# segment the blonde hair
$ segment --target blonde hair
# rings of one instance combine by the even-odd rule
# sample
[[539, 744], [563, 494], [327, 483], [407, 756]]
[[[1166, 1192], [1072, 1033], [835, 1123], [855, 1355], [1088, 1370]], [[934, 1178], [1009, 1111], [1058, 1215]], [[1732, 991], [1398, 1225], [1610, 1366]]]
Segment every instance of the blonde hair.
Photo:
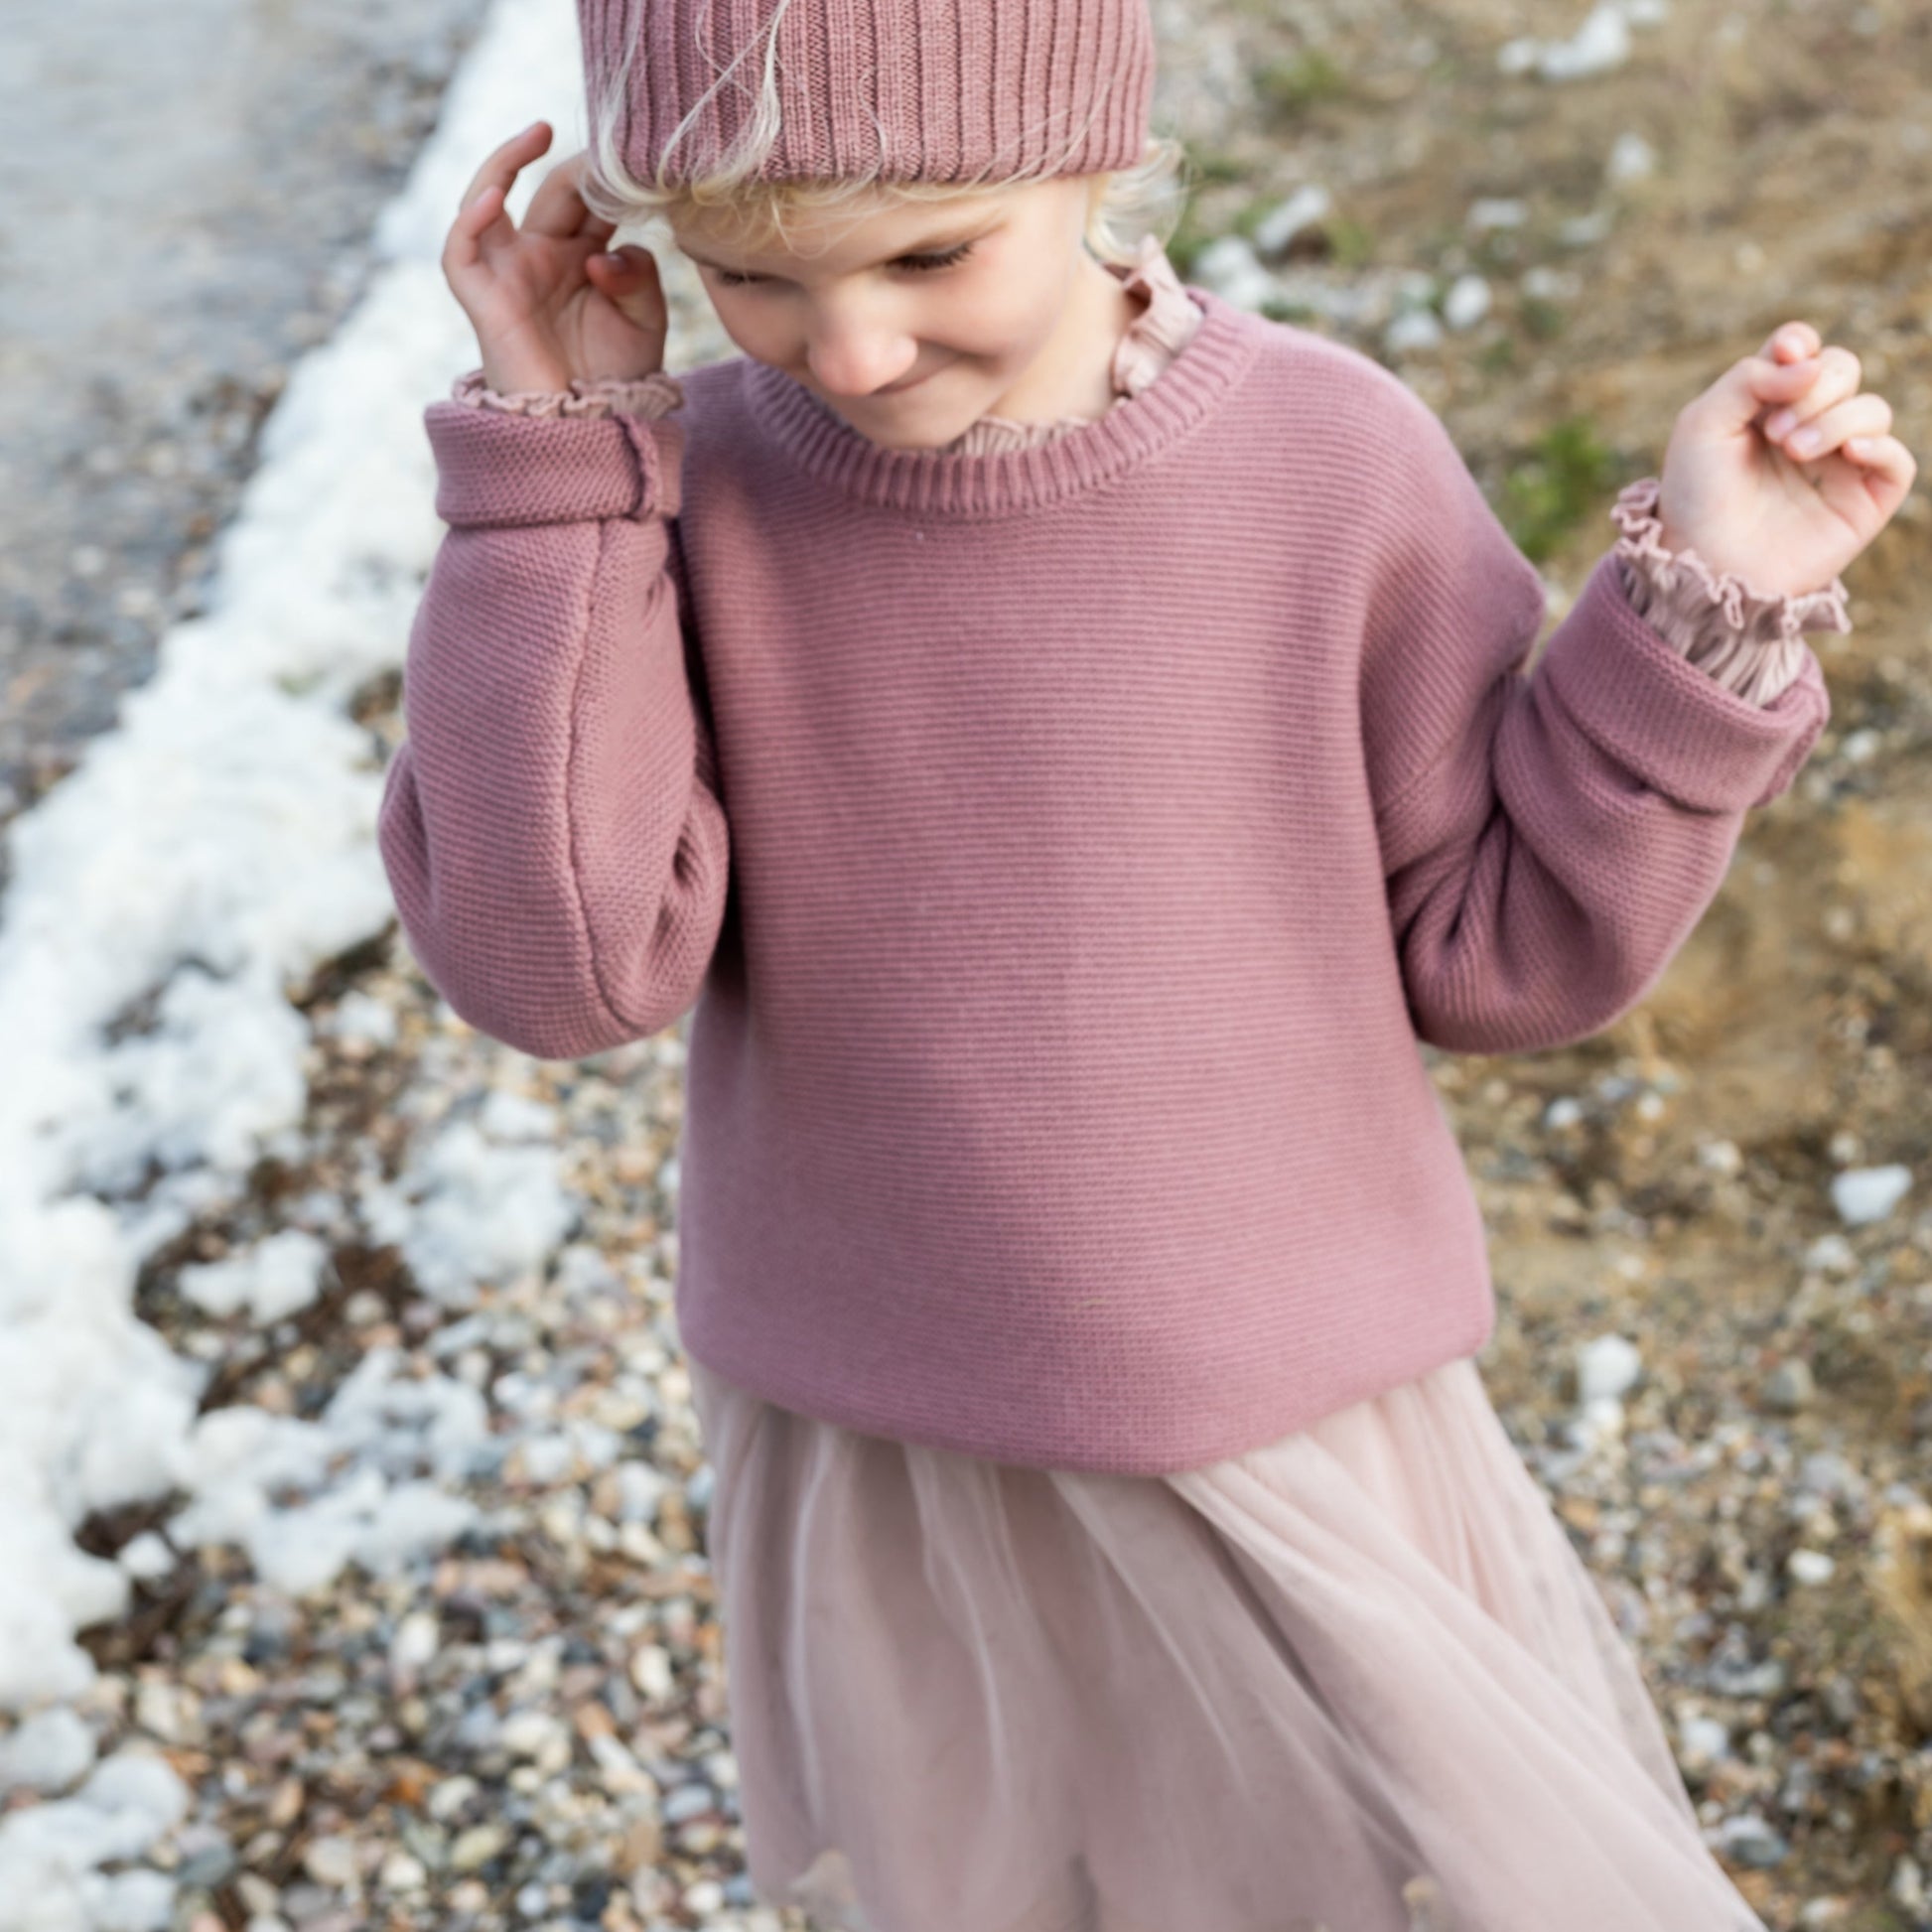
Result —
[[[790, 0], [779, 0], [768, 24], [756, 96], [738, 134], [722, 154], [686, 179], [675, 179], [668, 164], [681, 139], [695, 130], [714, 95], [728, 86], [742, 87], [734, 72], [754, 48], [742, 48], [672, 131], [650, 181], [633, 177], [621, 154], [628, 75], [638, 43], [633, 35], [590, 106], [589, 141], [579, 190], [590, 212], [624, 229], [659, 219], [728, 230], [738, 243], [751, 248], [784, 244], [788, 213], [850, 207], [856, 217], [883, 205], [943, 203], [1048, 178], [1057, 173], [1050, 158], [996, 176], [991, 167], [966, 180], [938, 182], [886, 178], [878, 165], [834, 178], [759, 180], [757, 173], [776, 143], [781, 123], [776, 65], [777, 24]], [[1102, 261], [1132, 262], [1143, 233], [1169, 241], [1180, 221], [1186, 154], [1179, 140], [1157, 134], [1146, 139], [1140, 159], [1129, 168], [1092, 176], [1084, 239]]]

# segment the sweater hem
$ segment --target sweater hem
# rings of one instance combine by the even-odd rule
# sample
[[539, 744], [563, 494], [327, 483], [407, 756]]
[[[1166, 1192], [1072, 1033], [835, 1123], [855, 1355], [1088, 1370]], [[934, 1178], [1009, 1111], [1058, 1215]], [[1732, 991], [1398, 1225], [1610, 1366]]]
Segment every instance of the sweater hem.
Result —
[[[1143, 1410], [1134, 1413], [1131, 1436], [1109, 1443], [1089, 1433], [1084, 1438], [1011, 1430], [992, 1432], [942, 1417], [931, 1403], [914, 1423], [839, 1391], [800, 1386], [766, 1375], [751, 1362], [738, 1362], [729, 1347], [716, 1348], [700, 1322], [679, 1316], [680, 1344], [686, 1353], [718, 1377], [764, 1401], [832, 1427], [949, 1453], [1015, 1466], [1154, 1478], [1198, 1468], [1261, 1449], [1344, 1408], [1407, 1384], [1454, 1360], [1478, 1355], [1493, 1335], [1497, 1309], [1485, 1251], [1474, 1280], [1474, 1293], [1444, 1340], [1392, 1366], [1386, 1359], [1365, 1377], [1347, 1380], [1332, 1375], [1333, 1356], [1316, 1344], [1311, 1352], [1315, 1374], [1262, 1409], [1253, 1404], [1232, 1427], [1223, 1412], [1175, 1417], [1163, 1428]], [[1439, 1281], [1428, 1289], [1433, 1300], [1445, 1293]], [[957, 1385], [985, 1389], [970, 1377]], [[1251, 1418], [1259, 1411], [1269, 1419], [1257, 1426]]]

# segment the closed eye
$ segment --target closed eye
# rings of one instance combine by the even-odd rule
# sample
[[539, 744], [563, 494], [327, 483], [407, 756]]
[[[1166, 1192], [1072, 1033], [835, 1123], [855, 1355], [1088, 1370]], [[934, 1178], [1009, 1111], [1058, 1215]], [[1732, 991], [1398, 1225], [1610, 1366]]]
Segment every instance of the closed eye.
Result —
[[[890, 265], [917, 272], [928, 272], [953, 266], [971, 253], [975, 243], [968, 240], [940, 253], [901, 256]], [[745, 286], [763, 281], [764, 277], [715, 267], [713, 273], [721, 285], [729, 287]]]

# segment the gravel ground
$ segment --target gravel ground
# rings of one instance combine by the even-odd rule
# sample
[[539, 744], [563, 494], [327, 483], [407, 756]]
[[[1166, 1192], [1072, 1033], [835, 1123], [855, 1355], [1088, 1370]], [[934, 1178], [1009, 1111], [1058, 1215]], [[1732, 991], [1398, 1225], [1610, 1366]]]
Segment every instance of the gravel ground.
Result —
[[[256, 1167], [246, 1202], [209, 1211], [150, 1258], [138, 1306], [177, 1350], [213, 1368], [204, 1405], [316, 1417], [371, 1368], [474, 1390], [485, 1442], [465, 1487], [476, 1512], [438, 1558], [385, 1575], [354, 1567], [313, 1593], [272, 1586], [232, 1547], [166, 1536], [178, 1498], [93, 1519], [83, 1539], [143, 1575], [133, 1614], [88, 1633], [101, 1678], [79, 1707], [92, 1750], [151, 1740], [193, 1789], [193, 1812], [151, 1855], [181, 1882], [176, 1924], [200, 1932], [804, 1925], [752, 1906], [743, 1874], [719, 1637], [703, 1547], [706, 1477], [669, 1302], [683, 1028], [580, 1064], [537, 1063], [475, 1035], [427, 990], [394, 929], [322, 970], [296, 999], [313, 1033], [304, 1130]], [[1483, 1199], [1503, 1314], [1482, 1369], [1497, 1406], [1640, 1655], [1717, 1852], [1770, 1927], [1932, 1927], [1932, 836], [1925, 487], [1851, 577], [1856, 634], [1821, 641], [1836, 716], [1799, 785], [1753, 819], [1721, 898], [1643, 1008], [1580, 1047], [1498, 1060], [1428, 1054]], [[1932, 134], [1932, 22], [1906, 5], [1686, 4], [1618, 13], [1626, 46], [1524, 41], [1562, 10], [1482, 0], [1436, 4], [1164, 5], [1163, 117], [1188, 136], [1204, 175], [1175, 254], [1205, 278], [1389, 359], [1434, 404], [1554, 584], [1575, 591], [1605, 542], [1614, 487], [1657, 467], [1675, 409], [1789, 314], [1856, 347], [1922, 454], [1932, 373], [1932, 218], [1921, 190]], [[474, 1298], [412, 1276], [395, 1225], [414, 1149], [466, 1122], [483, 1148], [560, 1148], [574, 1218]], [[328, 1247], [322, 1298], [279, 1324], [215, 1315], [183, 1290], [190, 1270], [297, 1229]], [[674, 367], [723, 351], [687, 279], [670, 263]], [[366, 688], [357, 715], [385, 748], [399, 732], [393, 676]]]

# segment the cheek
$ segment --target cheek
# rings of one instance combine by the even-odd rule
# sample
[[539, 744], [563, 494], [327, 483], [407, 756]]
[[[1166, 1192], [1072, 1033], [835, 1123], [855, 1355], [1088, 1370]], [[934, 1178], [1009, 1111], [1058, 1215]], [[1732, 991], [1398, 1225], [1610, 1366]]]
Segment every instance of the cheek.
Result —
[[1049, 306], [1032, 297], [1027, 290], [1008, 284], [994, 284], [935, 307], [931, 339], [950, 345], [959, 351], [994, 363], [1009, 363], [1030, 357], [1053, 328], [1054, 314]]
[[713, 289], [709, 291], [712, 305], [722, 327], [737, 346], [755, 359], [777, 362], [795, 359], [785, 345], [789, 331], [773, 314], [730, 289]]

